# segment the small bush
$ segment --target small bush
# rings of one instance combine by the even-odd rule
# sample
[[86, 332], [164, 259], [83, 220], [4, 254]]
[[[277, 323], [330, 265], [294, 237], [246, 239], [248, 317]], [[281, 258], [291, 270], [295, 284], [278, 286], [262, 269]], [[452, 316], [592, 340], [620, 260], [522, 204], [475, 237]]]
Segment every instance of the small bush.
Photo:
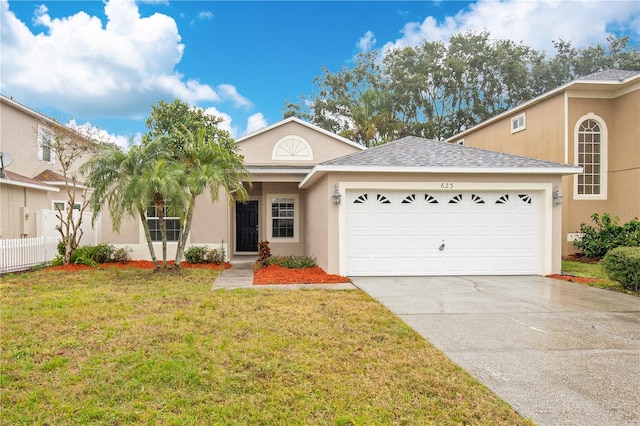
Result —
[[202, 247], [193, 246], [188, 249], [184, 252], [184, 257], [187, 262], [195, 264], [204, 263], [206, 262], [205, 258], [208, 251], [208, 249], [206, 246]]
[[603, 260], [603, 266], [609, 278], [620, 282], [625, 288], [637, 291], [640, 284], [640, 247], [618, 247], [609, 251], [605, 256]]
[[313, 267], [317, 265], [316, 259], [314, 257], [306, 256], [281, 256], [277, 257], [272, 257], [267, 260], [267, 264], [272, 265], [276, 265], [287, 268], [293, 269], [297, 269]]
[[268, 260], [271, 256], [271, 251], [268, 245], [269, 241], [264, 240], [259, 242], [258, 247], [258, 259], [256, 263], [256, 266], [258, 269], [268, 265]]
[[221, 247], [220, 249], [213, 249], [208, 251], [205, 256], [205, 262], [210, 263], [224, 263], [225, 259], [225, 252], [224, 248]]
[[130, 260], [129, 255], [130, 252], [132, 252], [131, 248], [127, 247], [124, 247], [116, 249], [111, 253], [111, 261], [114, 262], [126, 262]]
[[583, 235], [580, 239], [574, 242], [575, 246], [583, 251], [586, 257], [601, 258], [605, 256], [611, 249], [622, 246], [631, 246], [635, 247], [640, 246], [640, 223], [638, 219], [634, 219], [622, 225], [618, 225], [618, 218], [610, 216], [608, 213], [603, 213], [601, 217], [595, 212], [591, 217], [596, 226], [588, 225], [584, 223], [581, 224], [580, 231]]
[[94, 261], [98, 263], [106, 263], [112, 261], [112, 254], [115, 249], [112, 245], [104, 244], [99, 244], [91, 249], [91, 256]]

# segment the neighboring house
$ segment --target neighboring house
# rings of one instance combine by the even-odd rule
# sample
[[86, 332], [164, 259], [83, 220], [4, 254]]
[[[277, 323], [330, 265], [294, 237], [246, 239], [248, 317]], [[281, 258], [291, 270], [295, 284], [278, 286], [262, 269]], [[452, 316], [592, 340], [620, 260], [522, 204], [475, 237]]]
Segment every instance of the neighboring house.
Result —
[[[268, 239], [273, 255], [306, 255], [316, 257], [319, 265], [328, 272], [344, 275], [439, 275], [547, 274], [560, 272], [561, 255], [560, 242], [561, 208], [554, 204], [554, 187], [560, 185], [562, 176], [578, 172], [577, 167], [411, 137], [366, 150], [362, 146], [295, 118], [289, 118], [237, 140], [251, 176], [250, 197], [246, 204], [222, 199], [213, 205], [205, 194], [198, 198], [189, 244], [214, 248], [223, 246], [231, 257], [246, 255], [256, 258], [258, 241]], [[103, 242], [132, 247], [136, 258], [148, 257], [141, 226], [133, 219], [123, 224], [120, 234], [107, 233], [109, 218], [103, 217]], [[153, 229], [157, 220], [152, 217], [148, 219]], [[175, 254], [175, 243], [170, 243], [170, 252]], [[177, 232], [170, 232], [170, 239], [177, 239]], [[177, 229], [177, 218], [170, 228]]]
[[[8, 153], [14, 160], [3, 169], [0, 178], [0, 238], [24, 238], [40, 236], [59, 236], [55, 228], [59, 223], [55, 216], [57, 206], [63, 210], [67, 208], [67, 195], [63, 176], [59, 172], [56, 156], [51, 147], [50, 142], [59, 124], [8, 97], [0, 95], [0, 151], [6, 160]], [[85, 234], [81, 242], [85, 244], [95, 244], [98, 238], [88, 223], [84, 225]], [[76, 202], [80, 201], [83, 188], [79, 187], [76, 192]]]
[[574, 176], [568, 175], [562, 180], [563, 239], [562, 249], [564, 256], [578, 251], [573, 244], [582, 223], [592, 224], [591, 215], [606, 213], [619, 217], [621, 224], [640, 216], [640, 71], [609, 70], [590, 75], [571, 82], [512, 109], [448, 139], [449, 142], [552, 161], [567, 163], [582, 167], [584, 171]]

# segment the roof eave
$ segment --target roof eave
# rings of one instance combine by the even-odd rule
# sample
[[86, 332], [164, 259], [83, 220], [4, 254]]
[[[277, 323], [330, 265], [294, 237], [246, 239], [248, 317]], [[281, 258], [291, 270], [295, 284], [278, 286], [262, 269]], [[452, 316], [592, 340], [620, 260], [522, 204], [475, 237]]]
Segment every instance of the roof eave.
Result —
[[47, 185], [39, 185], [31, 183], [8, 179], [4, 178], [0, 178], [0, 183], [5, 184], [21, 187], [40, 190], [54, 192], [60, 192], [59, 188]]
[[344, 166], [318, 165], [312, 169], [310, 173], [300, 182], [299, 187], [302, 189], [310, 186], [322, 176], [328, 172], [378, 173], [405, 173], [438, 174], [505, 174], [563, 175], [570, 175], [582, 172], [582, 167], [571, 166], [543, 167], [485, 167], [391, 167], [367, 166]]

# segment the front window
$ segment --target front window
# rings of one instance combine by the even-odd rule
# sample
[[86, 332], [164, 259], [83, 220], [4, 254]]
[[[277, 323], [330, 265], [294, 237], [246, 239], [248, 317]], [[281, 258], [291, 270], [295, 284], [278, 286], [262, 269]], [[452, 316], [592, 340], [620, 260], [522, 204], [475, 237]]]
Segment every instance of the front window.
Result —
[[295, 203], [293, 198], [274, 198], [271, 203], [272, 229], [272, 238], [294, 238], [295, 222]]
[[600, 195], [602, 190], [601, 183], [601, 171], [602, 159], [601, 155], [602, 149], [602, 136], [601, 129], [597, 121], [591, 119], [587, 119], [580, 124], [577, 137], [578, 165], [583, 167], [583, 172], [577, 176], [577, 191], [579, 195]]
[[[53, 204], [53, 210], [58, 211], [65, 211], [67, 208], [68, 202], [60, 201], [54, 201]], [[74, 203], [73, 208], [75, 210], [80, 211], [81, 209], [81, 204], [79, 203]]]
[[[178, 216], [170, 216], [169, 209], [165, 206], [164, 211], [164, 220], [166, 225], [167, 235], [167, 241], [178, 241], [180, 232], [180, 221]], [[162, 237], [160, 227], [160, 223], [155, 207], [151, 206], [147, 211], [146, 216], [150, 231], [152, 241], [162, 241]]]

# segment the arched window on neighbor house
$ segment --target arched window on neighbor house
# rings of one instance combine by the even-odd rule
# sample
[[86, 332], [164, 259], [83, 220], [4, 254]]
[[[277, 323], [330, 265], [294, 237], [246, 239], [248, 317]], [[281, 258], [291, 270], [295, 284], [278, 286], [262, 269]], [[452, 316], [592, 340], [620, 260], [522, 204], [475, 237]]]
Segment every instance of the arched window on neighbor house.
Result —
[[575, 163], [583, 168], [583, 172], [575, 176], [574, 193], [576, 199], [606, 199], [607, 179], [607, 131], [606, 126], [603, 120], [593, 114], [589, 114], [580, 118], [576, 124], [575, 133]]

